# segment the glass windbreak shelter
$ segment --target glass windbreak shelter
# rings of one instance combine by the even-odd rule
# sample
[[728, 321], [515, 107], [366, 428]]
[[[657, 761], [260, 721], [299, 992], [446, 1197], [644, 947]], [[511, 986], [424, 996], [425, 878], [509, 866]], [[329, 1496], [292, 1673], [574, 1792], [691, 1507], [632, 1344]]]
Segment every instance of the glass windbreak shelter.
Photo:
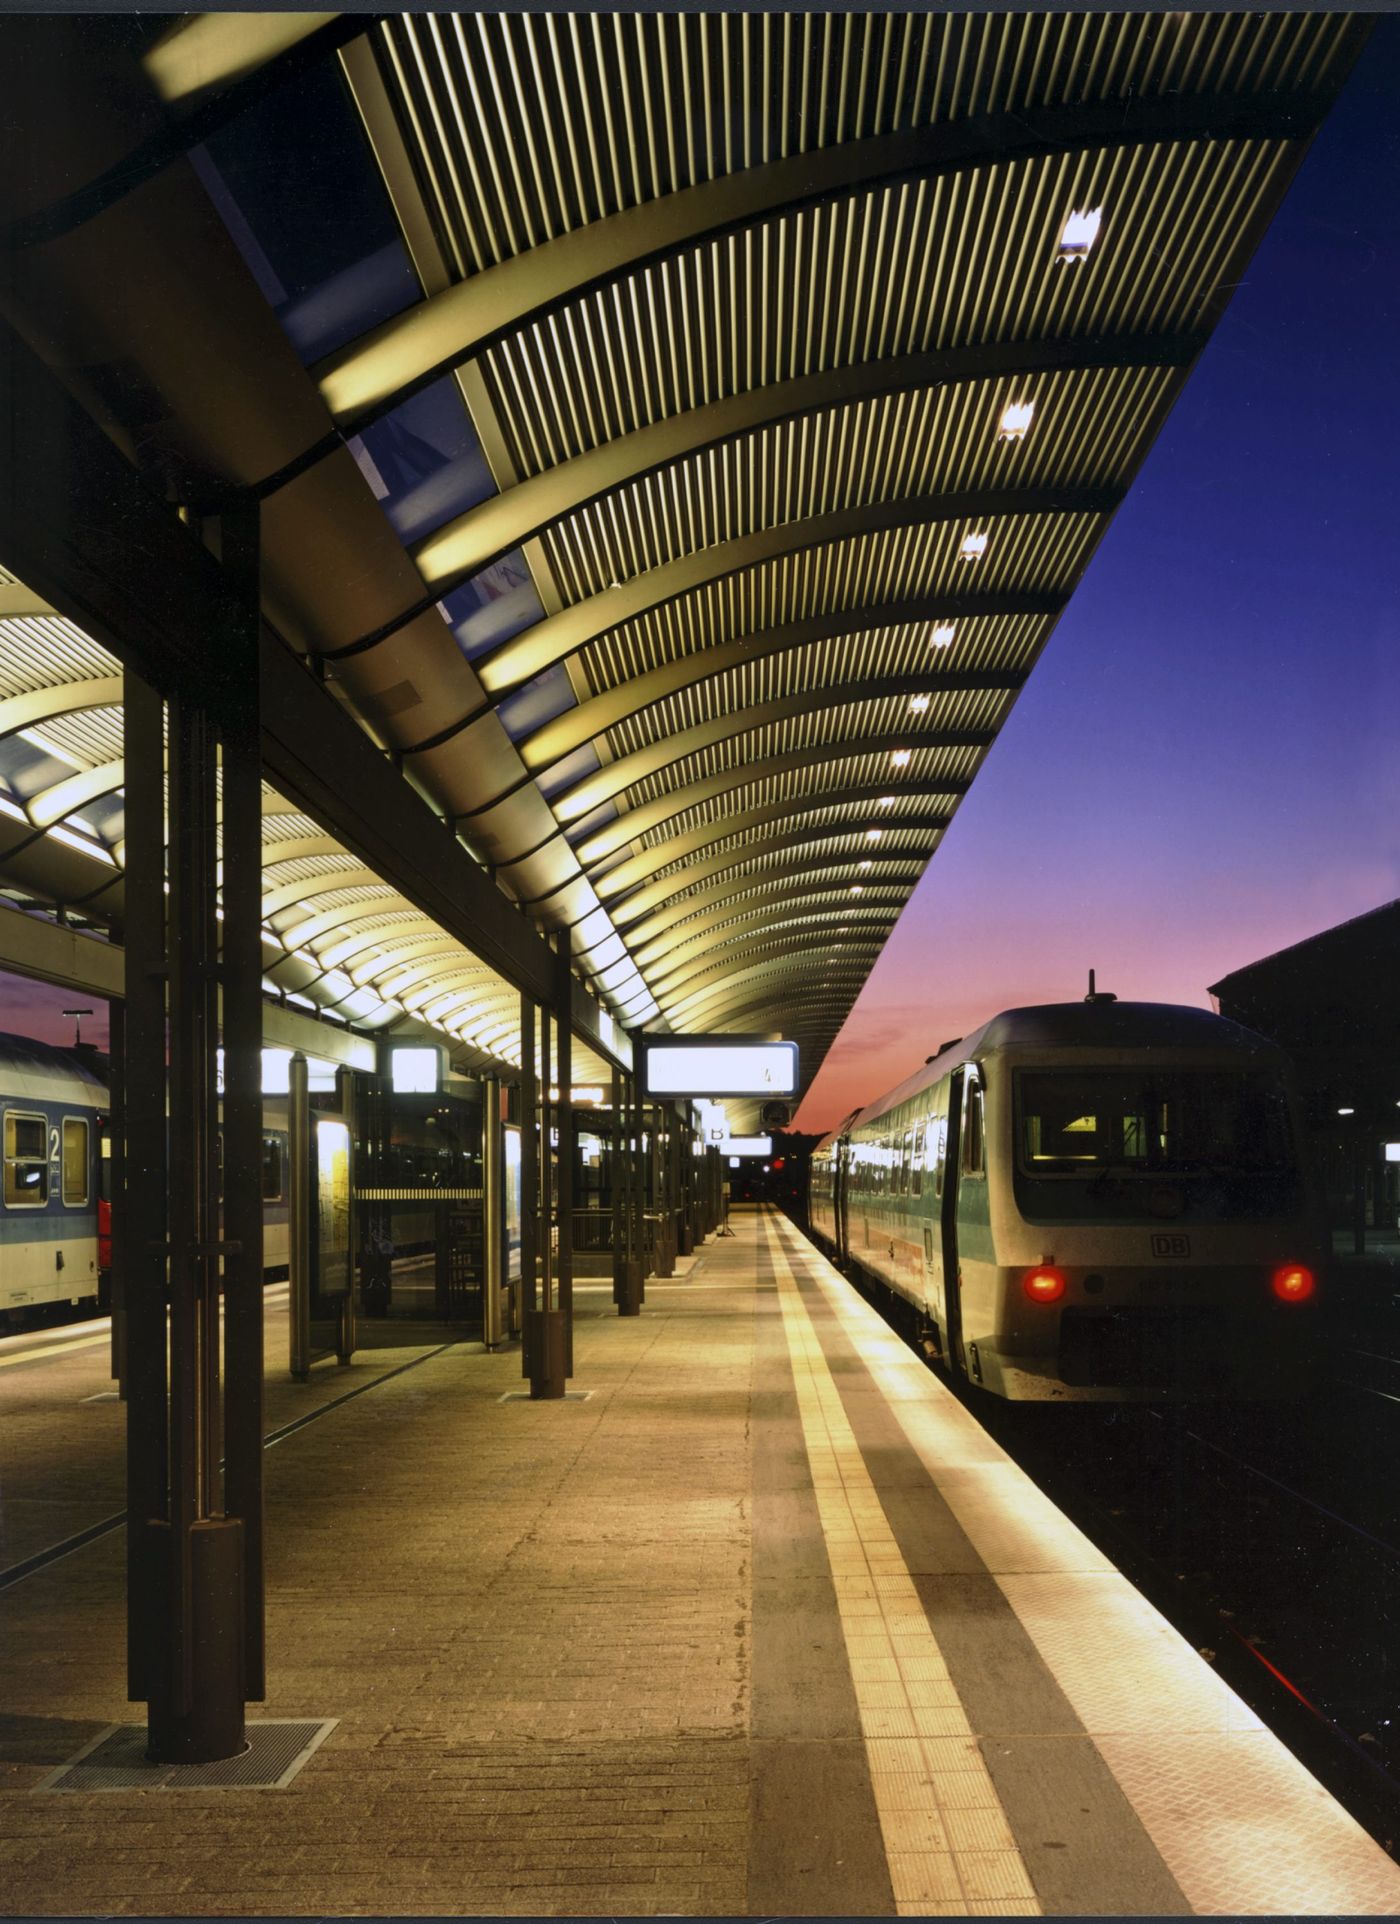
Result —
[[451, 1093], [411, 1094], [391, 1091], [378, 1079], [361, 1094], [354, 1188], [359, 1209], [359, 1342], [374, 1343], [374, 1329], [411, 1321], [481, 1328], [485, 1272], [481, 1090], [473, 1083]]

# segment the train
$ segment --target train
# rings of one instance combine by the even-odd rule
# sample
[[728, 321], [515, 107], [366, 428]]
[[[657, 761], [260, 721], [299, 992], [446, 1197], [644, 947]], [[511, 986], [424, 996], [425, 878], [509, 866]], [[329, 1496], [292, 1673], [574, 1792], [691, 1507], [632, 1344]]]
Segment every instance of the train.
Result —
[[[0, 1130], [3, 1134], [3, 1187], [0, 1191], [0, 1331], [23, 1322], [30, 1313], [52, 1305], [106, 1307], [110, 1262], [110, 1105], [106, 1058], [92, 1046], [62, 1047], [0, 1032]], [[285, 1274], [288, 1242], [288, 1140], [285, 1106], [265, 1102], [262, 1164], [265, 1274]]]
[[1298, 1397], [1309, 1387], [1328, 1237], [1302, 1154], [1303, 1119], [1289, 1059], [1271, 1041], [1204, 1009], [1120, 1000], [1092, 989], [1083, 1001], [1007, 1009], [941, 1049], [895, 1089], [849, 1117], [812, 1151], [808, 1225], [837, 1262], [913, 1305], [926, 1354], [971, 1385], [1001, 1398], [1039, 1402]]

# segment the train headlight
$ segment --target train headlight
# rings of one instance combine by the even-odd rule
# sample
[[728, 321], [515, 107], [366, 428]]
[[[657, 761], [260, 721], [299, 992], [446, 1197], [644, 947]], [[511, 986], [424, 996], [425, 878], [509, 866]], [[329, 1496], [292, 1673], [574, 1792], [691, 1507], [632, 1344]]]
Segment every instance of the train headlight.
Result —
[[1316, 1287], [1313, 1272], [1303, 1265], [1284, 1265], [1274, 1272], [1271, 1284], [1274, 1295], [1282, 1301], [1293, 1303], [1306, 1301], [1313, 1296]]
[[1058, 1301], [1066, 1293], [1067, 1283], [1063, 1272], [1052, 1266], [1043, 1265], [1027, 1273], [1023, 1282], [1024, 1293], [1033, 1303], [1048, 1304]]

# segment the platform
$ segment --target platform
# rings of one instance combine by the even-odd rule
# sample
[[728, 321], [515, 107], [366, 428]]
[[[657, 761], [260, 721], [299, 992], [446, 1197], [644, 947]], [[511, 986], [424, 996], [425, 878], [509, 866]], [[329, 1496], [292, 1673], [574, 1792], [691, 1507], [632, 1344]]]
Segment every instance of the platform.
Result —
[[[1212, 1672], [1034, 1487], [823, 1259], [779, 1216], [745, 1213], [670, 1281], [649, 1283], [642, 1317], [617, 1319], [605, 1284], [578, 1290], [575, 1387], [581, 1401], [519, 1402], [519, 1355], [464, 1346], [356, 1367], [358, 1394], [286, 1437], [268, 1456], [270, 1699], [258, 1718], [338, 1721], [286, 1788], [57, 1793], [35, 1788], [102, 1730], [139, 1714], [125, 1701], [120, 1529], [17, 1582], [0, 1596], [0, 1870], [7, 1911], [42, 1914], [1320, 1914], [1400, 1912], [1400, 1871]], [[41, 1402], [53, 1367], [45, 1449], [69, 1441], [53, 1539], [64, 1534], [83, 1462], [111, 1484], [115, 1411], [82, 1401], [106, 1385], [102, 1349], [8, 1368], [0, 1389]], [[277, 1395], [315, 1408], [335, 1382], [318, 1375]]]

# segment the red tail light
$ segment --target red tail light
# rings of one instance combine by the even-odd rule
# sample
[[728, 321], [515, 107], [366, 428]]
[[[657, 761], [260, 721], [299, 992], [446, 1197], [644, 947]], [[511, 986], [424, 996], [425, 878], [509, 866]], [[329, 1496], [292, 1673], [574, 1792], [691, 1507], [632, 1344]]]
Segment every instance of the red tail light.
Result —
[[1272, 1290], [1281, 1301], [1293, 1303], [1306, 1301], [1314, 1295], [1316, 1285], [1314, 1275], [1307, 1267], [1300, 1265], [1285, 1265], [1276, 1270], [1272, 1278]]
[[1043, 1265], [1027, 1273], [1023, 1282], [1024, 1293], [1033, 1303], [1047, 1304], [1057, 1301], [1065, 1294], [1067, 1283], [1063, 1272], [1052, 1266]]

